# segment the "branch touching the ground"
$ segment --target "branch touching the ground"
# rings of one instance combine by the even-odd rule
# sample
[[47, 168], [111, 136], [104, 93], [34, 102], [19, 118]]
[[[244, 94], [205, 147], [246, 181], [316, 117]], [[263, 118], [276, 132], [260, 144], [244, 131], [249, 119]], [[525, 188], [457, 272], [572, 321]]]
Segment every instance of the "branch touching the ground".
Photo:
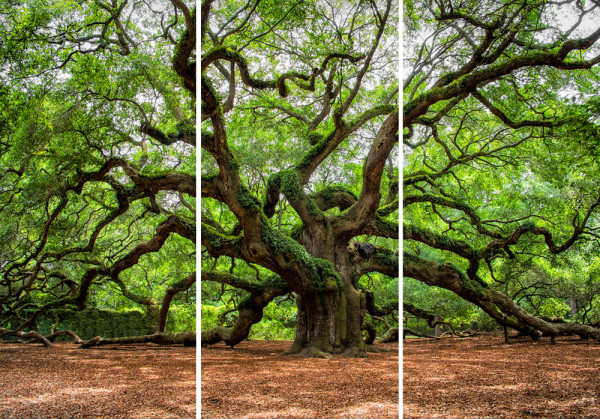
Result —
[[56, 337], [61, 336], [69, 336], [73, 339], [75, 343], [79, 344], [83, 342], [75, 333], [70, 330], [63, 330], [55, 332], [45, 336], [35, 331], [24, 332], [20, 331], [15, 331], [3, 328], [0, 328], [0, 337], [5, 336], [12, 336], [30, 339], [34, 342], [40, 342], [46, 347], [52, 346], [52, 342]]
[[398, 342], [399, 340], [399, 328], [390, 328], [380, 337], [375, 340], [374, 343], [387, 343]]
[[251, 326], [261, 320], [263, 316], [263, 310], [275, 297], [287, 294], [290, 290], [286, 282], [276, 276], [274, 276], [260, 283], [253, 282], [246, 279], [216, 272], [204, 271], [201, 273], [203, 281], [213, 281], [233, 286], [244, 290], [250, 292], [250, 296], [246, 297], [237, 307], [238, 317], [233, 327], [217, 327], [201, 332], [201, 344], [204, 346], [223, 342], [232, 348], [247, 338], [249, 334]]
[[153, 343], [161, 345], [173, 345], [196, 346], [196, 332], [164, 333], [159, 333], [148, 335], [112, 338], [102, 338], [98, 336], [83, 342], [80, 347], [82, 349], [108, 345], [132, 344]]
[[510, 327], [532, 337], [533, 339], [537, 339], [543, 334], [550, 336], [569, 335], [578, 335], [583, 338], [593, 338], [600, 341], [600, 328], [595, 327], [575, 322], [563, 323], [549, 322], [528, 313], [508, 296], [492, 289], [484, 281], [471, 279], [451, 263], [439, 264], [405, 252], [404, 257], [404, 276], [411, 277], [427, 284], [448, 289], [463, 298], [480, 307], [495, 320], [500, 324]]

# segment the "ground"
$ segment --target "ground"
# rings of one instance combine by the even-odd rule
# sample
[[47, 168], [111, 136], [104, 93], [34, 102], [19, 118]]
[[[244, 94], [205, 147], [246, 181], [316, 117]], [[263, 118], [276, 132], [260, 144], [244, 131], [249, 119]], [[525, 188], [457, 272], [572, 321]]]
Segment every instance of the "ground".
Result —
[[48, 349], [38, 344], [16, 344], [0, 343], [0, 418], [185, 418], [196, 418], [195, 348], [179, 346], [160, 346], [151, 344], [127, 346], [108, 346], [95, 349], [79, 349], [72, 343], [57, 343]]
[[277, 355], [291, 347], [291, 341], [245, 341], [232, 349], [222, 344], [201, 349], [201, 418], [345, 418], [398, 418], [399, 381], [398, 368], [398, 344], [381, 344], [376, 347], [389, 350], [379, 354], [369, 354], [367, 358], [344, 358], [337, 356], [332, 359], [299, 358]]
[[403, 410], [405, 418], [583, 418], [600, 418], [600, 343], [572, 338], [558, 338], [556, 344], [551, 344], [548, 337], [534, 343], [529, 339], [518, 340], [508, 345], [503, 343], [503, 335], [495, 335], [464, 339], [452, 338], [438, 340], [426, 339], [408, 339], [404, 341], [403, 360]]

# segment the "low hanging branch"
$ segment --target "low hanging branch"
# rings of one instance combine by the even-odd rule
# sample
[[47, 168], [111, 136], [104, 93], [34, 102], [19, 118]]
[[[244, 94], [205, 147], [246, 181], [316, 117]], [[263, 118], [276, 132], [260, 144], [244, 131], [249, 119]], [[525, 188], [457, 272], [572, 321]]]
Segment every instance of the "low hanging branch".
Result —
[[15, 331], [3, 328], [0, 328], [0, 337], [5, 336], [13, 336], [27, 339], [31, 339], [32, 342], [41, 342], [44, 346], [48, 347], [52, 346], [52, 342], [56, 337], [61, 336], [69, 336], [73, 339], [74, 343], [79, 344], [84, 342], [74, 333], [70, 330], [63, 330], [52, 333], [49, 335], [45, 336], [35, 331], [24, 332], [20, 331]]
[[233, 347], [247, 338], [249, 334], [251, 326], [261, 320], [263, 315], [263, 310], [275, 297], [287, 294], [290, 290], [287, 284], [277, 276], [274, 276], [261, 283], [257, 283], [249, 280], [231, 275], [214, 272], [203, 271], [202, 274], [202, 281], [212, 281], [230, 285], [249, 292], [250, 296], [244, 299], [237, 307], [238, 317], [234, 326], [230, 328], [222, 327], [216, 327], [206, 331], [202, 331], [201, 340], [202, 345], [210, 345], [218, 343], [222, 341], [231, 347]]
[[111, 338], [102, 338], [98, 336], [89, 340], [81, 342], [80, 348], [88, 348], [107, 345], [134, 344], [152, 343], [162, 345], [175, 345], [196, 346], [196, 332], [164, 333], [159, 332], [155, 334], [138, 336]]
[[437, 339], [434, 335], [430, 335], [416, 331], [412, 329], [404, 327], [403, 330], [403, 337], [405, 337], [408, 335], [410, 335], [425, 338]]
[[[362, 2], [349, 5], [350, 13], [367, 18], [367, 22], [359, 28], [349, 25], [349, 32], [364, 33], [364, 42], [359, 50], [349, 46], [345, 40], [322, 43], [309, 55], [300, 50], [290, 55], [289, 63], [319, 63], [303, 72], [264, 58], [271, 54], [263, 43], [253, 42], [268, 34], [254, 36], [252, 24], [244, 29], [251, 42], [239, 48], [226, 35], [220, 36], [228, 25], [243, 27], [254, 16], [262, 18], [260, 8], [252, 8], [249, 2], [244, 18], [234, 15], [222, 29], [212, 32], [223, 22], [211, 22], [211, 2], [204, 3], [208, 18], [204, 22], [204, 33], [209, 35], [201, 61], [201, 80], [202, 118], [208, 125], [202, 129], [202, 148], [214, 158], [202, 179], [202, 199], [216, 200], [219, 207], [207, 206], [207, 215], [203, 215], [202, 242], [205, 254], [213, 258], [226, 256], [257, 265], [272, 272], [278, 283], [252, 281], [236, 276], [236, 266], [228, 274], [204, 271], [201, 280], [229, 284], [250, 294], [237, 308], [239, 315], [232, 328], [218, 327], [202, 332], [202, 344], [222, 342], [232, 347], [247, 337], [251, 326], [262, 318], [263, 308], [276, 296], [292, 291], [296, 294], [297, 316], [295, 339], [287, 353], [306, 357], [327, 357], [337, 353], [347, 356], [365, 356], [367, 350], [361, 331], [365, 313], [362, 294], [358, 291], [348, 246], [353, 237], [367, 235], [393, 237], [399, 235], [393, 207], [395, 197], [381, 206], [382, 173], [398, 142], [399, 118], [396, 105], [380, 97], [371, 97], [368, 110], [362, 104], [363, 93], [371, 95], [362, 85], [363, 80], [383, 74], [371, 64], [389, 58], [385, 46], [391, 38], [387, 18], [395, 13], [395, 2], [386, 0], [384, 17]], [[298, 151], [274, 160], [268, 173], [259, 173], [261, 179], [266, 180], [266, 188], [256, 188], [249, 179], [245, 158], [235, 159], [246, 128], [224, 115], [229, 111], [236, 115], [256, 109], [291, 118]], [[324, 190], [312, 177], [314, 173], [344, 146], [345, 140], [364, 131], [372, 131], [369, 148], [358, 182], [348, 178], [347, 187], [326, 185]], [[367, 257], [370, 262], [368, 269], [379, 270], [396, 277], [398, 256], [385, 251], [383, 239], [377, 246], [382, 249]], [[235, 93], [235, 76], [251, 93], [231, 100]], [[256, 126], [270, 133], [274, 127], [255, 120]], [[301, 28], [306, 24], [296, 17], [286, 23]], [[318, 4], [299, 2], [305, 8], [319, 11]], [[232, 11], [221, 8], [222, 4], [212, 3], [224, 17]], [[265, 141], [266, 155], [278, 149]], [[284, 146], [289, 140], [277, 133], [276, 140]], [[297, 228], [286, 229], [289, 214]], [[313, 105], [311, 110], [299, 104], [310, 99]], [[250, 71], [258, 58], [261, 62], [259, 71]], [[276, 47], [284, 57], [290, 52]], [[341, 55], [330, 51], [349, 51]], [[361, 189], [360, 196], [350, 192]]]

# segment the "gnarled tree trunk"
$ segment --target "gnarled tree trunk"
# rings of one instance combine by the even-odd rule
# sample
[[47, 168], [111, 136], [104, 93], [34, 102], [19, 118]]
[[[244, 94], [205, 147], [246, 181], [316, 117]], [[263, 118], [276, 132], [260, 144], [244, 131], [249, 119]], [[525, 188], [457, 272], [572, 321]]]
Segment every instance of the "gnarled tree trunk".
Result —
[[355, 288], [352, 265], [346, 243], [329, 246], [332, 234], [325, 223], [319, 234], [305, 235], [304, 246], [316, 258], [321, 258], [331, 260], [330, 269], [334, 268], [335, 272], [325, 269], [320, 272], [320, 278], [311, 280], [307, 278], [303, 283], [309, 285], [295, 291], [298, 295], [297, 302], [298, 309], [296, 334], [292, 347], [285, 353], [316, 357], [328, 357], [332, 354], [341, 354], [345, 356], [358, 357], [366, 357], [366, 347], [362, 335], [362, 326], [366, 309], [366, 300], [364, 295]]
[[315, 357], [327, 357], [331, 354], [343, 354], [347, 356], [366, 356], [366, 347], [362, 337], [361, 327], [364, 316], [364, 297], [361, 304], [361, 293], [353, 288], [332, 287], [323, 293], [318, 292], [297, 297], [297, 305], [298, 309], [296, 335], [292, 347], [286, 353]]

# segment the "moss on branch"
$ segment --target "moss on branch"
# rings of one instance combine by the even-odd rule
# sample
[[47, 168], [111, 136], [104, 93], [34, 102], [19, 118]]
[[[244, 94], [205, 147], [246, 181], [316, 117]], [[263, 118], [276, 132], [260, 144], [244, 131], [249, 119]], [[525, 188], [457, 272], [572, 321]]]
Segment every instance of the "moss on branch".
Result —
[[251, 212], [255, 212], [256, 213], [261, 211], [261, 204], [258, 198], [253, 195], [244, 185], [236, 194], [236, 197], [241, 206], [245, 209]]
[[211, 255], [216, 256], [224, 255], [235, 256], [240, 254], [242, 235], [238, 236], [229, 236], [221, 233], [209, 224], [202, 223], [201, 239], [202, 243], [207, 249]]
[[326, 288], [332, 285], [331, 281], [339, 287], [343, 286], [342, 279], [335, 269], [334, 265], [329, 260], [314, 257], [309, 254], [304, 247], [288, 236], [278, 231], [269, 225], [267, 220], [264, 218], [261, 231], [261, 239], [270, 246], [276, 257], [281, 256], [281, 260], [284, 265], [283, 268], [288, 268], [290, 264], [296, 264], [311, 280], [320, 293], [324, 292]]

